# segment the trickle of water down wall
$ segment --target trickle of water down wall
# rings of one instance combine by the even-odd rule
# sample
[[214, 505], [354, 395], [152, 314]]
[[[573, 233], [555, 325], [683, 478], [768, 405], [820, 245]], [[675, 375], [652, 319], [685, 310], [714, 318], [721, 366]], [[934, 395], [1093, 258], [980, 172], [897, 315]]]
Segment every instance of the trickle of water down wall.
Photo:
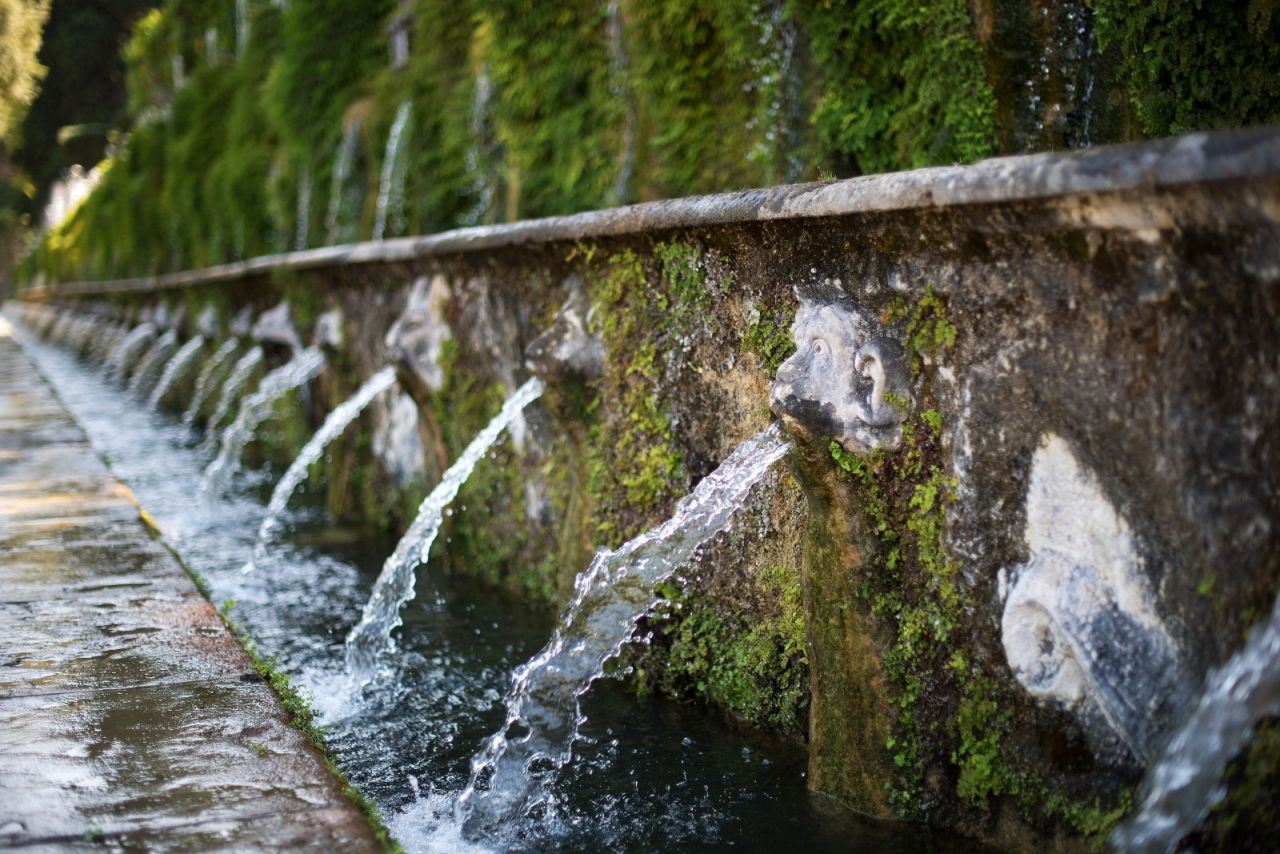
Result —
[[1263, 130], [710, 197], [285, 255], [153, 280], [67, 284], [6, 305], [28, 350], [178, 552], [233, 609], [251, 636], [308, 690], [331, 729], [330, 748], [411, 850], [800, 845], [816, 849], [919, 850], [942, 827], [945, 847], [1174, 849], [1190, 833], [1207, 846], [1230, 844], [1248, 768], [1266, 764], [1276, 708], [1280, 471], [1280, 304], [1280, 134]]

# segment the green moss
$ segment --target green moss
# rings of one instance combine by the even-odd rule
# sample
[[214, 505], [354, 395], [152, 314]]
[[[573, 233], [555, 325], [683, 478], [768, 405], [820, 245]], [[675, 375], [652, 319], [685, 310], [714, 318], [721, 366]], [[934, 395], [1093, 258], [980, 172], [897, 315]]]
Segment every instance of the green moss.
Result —
[[[897, 300], [886, 313], [885, 321], [903, 323], [913, 372], [924, 392], [920, 407], [905, 427], [900, 448], [864, 454], [849, 453], [833, 441], [828, 448], [833, 462], [854, 489], [875, 539], [860, 595], [878, 617], [891, 627], [892, 637], [882, 662], [893, 691], [896, 720], [886, 743], [898, 775], [889, 785], [889, 802], [904, 816], [929, 819], [941, 793], [985, 812], [994, 798], [1010, 797], [1033, 824], [1061, 823], [1099, 843], [1129, 807], [1124, 795], [1111, 804], [1076, 800], [1056, 790], [1033, 772], [1005, 739], [1013, 714], [1009, 693], [987, 666], [970, 658], [961, 628], [976, 606], [944, 541], [947, 509], [955, 500], [956, 481], [941, 466], [943, 416], [929, 404], [927, 365], [944, 357], [958, 337], [944, 298], [929, 285], [917, 301]], [[930, 778], [925, 770], [949, 766], [954, 773]], [[950, 792], [936, 792], [938, 785], [952, 785]]]
[[1159, 137], [1192, 131], [1273, 122], [1280, 118], [1280, 20], [1274, 0], [1244, 3], [1231, 0], [1135, 3], [1124, 0], [1089, 0], [1096, 14], [1098, 41], [1103, 46], [1114, 45], [1122, 60], [1123, 71], [1142, 131], [1148, 136]]
[[722, 605], [718, 607], [702, 595], [692, 594], [676, 581], [667, 581], [657, 589], [662, 601], [647, 624], [648, 642], [629, 648], [622, 665], [629, 669], [631, 682], [639, 694], [659, 693], [669, 697], [707, 701], [756, 726], [801, 738], [808, 723], [809, 683], [803, 612], [798, 574], [793, 567], [775, 565], [764, 569], [756, 580], [763, 594], [779, 603], [777, 616], [755, 620]]
[[1280, 827], [1275, 808], [1275, 793], [1280, 785], [1280, 724], [1273, 718], [1259, 724], [1247, 748], [1228, 765], [1222, 777], [1228, 793], [1213, 809], [1193, 845], [1202, 850], [1243, 852], [1266, 851], [1272, 849]]
[[783, 311], [775, 311], [761, 300], [753, 309], [749, 326], [742, 342], [742, 349], [755, 355], [771, 379], [775, 376], [780, 365], [796, 351], [796, 345], [789, 330], [794, 313], [794, 305]]

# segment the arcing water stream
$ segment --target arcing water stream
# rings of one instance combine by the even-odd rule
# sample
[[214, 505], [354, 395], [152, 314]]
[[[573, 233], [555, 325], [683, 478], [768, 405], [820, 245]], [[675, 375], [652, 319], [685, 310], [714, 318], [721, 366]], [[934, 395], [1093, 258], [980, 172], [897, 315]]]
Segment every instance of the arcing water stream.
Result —
[[183, 423], [188, 426], [193, 425], [207, 399], [215, 388], [215, 379], [220, 378], [220, 373], [226, 362], [239, 346], [238, 340], [230, 336], [206, 362], [198, 375], [191, 402], [182, 418]]
[[173, 356], [165, 366], [149, 398], [149, 405], [154, 409], [168, 392], [174, 383], [189, 371], [205, 342], [202, 337], [196, 336], [186, 342]]
[[[274, 658], [327, 716], [329, 746], [354, 782], [376, 802], [409, 851], [508, 850], [779, 850], [913, 852], [935, 847], [929, 832], [901, 823], [883, 824], [848, 813], [805, 790], [803, 755], [789, 746], [742, 735], [701, 709], [654, 699], [640, 701], [606, 678], [587, 691], [580, 681], [565, 683], [581, 713], [569, 762], [548, 782], [555, 794], [555, 822], [516, 815], [500, 834], [490, 834], [479, 820], [468, 830], [454, 818], [454, 804], [471, 779], [470, 759], [495, 730], [514, 741], [501, 692], [515, 668], [532, 675], [552, 626], [547, 619], [484, 587], [423, 572], [416, 597], [404, 604], [397, 653], [380, 660], [381, 676], [339, 705], [330, 704], [330, 687], [345, 680], [345, 637], [352, 628], [393, 543], [373, 532], [339, 528], [321, 518], [304, 490], [284, 509], [270, 553], [250, 575], [239, 571], [251, 555], [267, 508], [239, 479], [206, 501], [193, 501], [211, 452], [190, 440], [190, 430], [174, 418], [139, 405], [62, 349], [23, 333], [20, 340], [103, 455], [157, 521], [165, 539], [206, 582], [216, 603], [235, 602], [232, 612], [265, 656]], [[556, 637], [589, 625], [601, 630], [582, 639], [596, 651], [582, 660], [594, 662], [651, 595], [635, 574], [697, 554], [694, 542], [724, 522], [717, 507], [731, 513], [732, 501], [710, 502], [711, 481], [681, 505], [688, 536], [674, 521], [596, 560], [580, 585], [580, 618], [608, 611], [618, 618], [606, 624], [568, 620]], [[753, 466], [765, 466], [784, 449], [775, 435], [752, 439]], [[617, 573], [634, 582], [618, 586], [619, 604], [601, 584]], [[977, 850], [961, 839], [937, 840], [945, 850]], [[734, 469], [749, 482], [755, 475], [728, 462], [714, 478]]]
[[262, 362], [265, 356], [261, 347], [255, 346], [241, 357], [234, 366], [230, 375], [222, 387], [220, 396], [208, 424], [210, 430], [206, 437], [206, 445], [213, 447], [216, 441], [216, 429], [223, 421], [234, 404], [238, 401], [249, 378]]
[[513, 820], [540, 808], [545, 813], [556, 807], [550, 786], [559, 770], [571, 761], [582, 715], [580, 701], [634, 631], [636, 622], [656, 605], [655, 586], [694, 558], [702, 544], [728, 527], [735, 511], [742, 507], [751, 489], [791, 447], [775, 425], [742, 444], [728, 459], [679, 502], [672, 517], [659, 526], [641, 534], [614, 551], [602, 550], [575, 580], [575, 595], [550, 641], [539, 654], [516, 670], [506, 697], [507, 714], [503, 727], [490, 738], [472, 761], [472, 776], [459, 801], [459, 819], [479, 826], [486, 835], [497, 835], [513, 825]]
[[400, 609], [415, 596], [415, 570], [426, 558], [442, 524], [444, 512], [480, 460], [529, 403], [541, 396], [544, 383], [533, 377], [505, 401], [498, 415], [480, 432], [443, 476], [440, 482], [423, 501], [414, 520], [384, 565], [360, 621], [347, 638], [346, 653], [348, 671], [355, 680], [365, 681], [373, 677], [380, 658], [394, 651], [393, 630], [401, 624]]
[[326, 447], [350, 425], [376, 396], [389, 388], [395, 381], [395, 368], [386, 367], [371, 377], [349, 398], [333, 410], [327, 417], [324, 423], [302, 449], [290, 467], [277, 483], [269, 500], [265, 517], [258, 531], [259, 548], [255, 548], [255, 559], [270, 540], [280, 521], [294, 492], [307, 475], [310, 466], [318, 460]]
[[243, 400], [235, 420], [221, 435], [219, 456], [208, 466], [203, 491], [210, 492], [220, 491], [239, 462], [240, 455], [258, 427], [269, 415], [273, 404], [286, 393], [298, 387], [319, 373], [325, 362], [323, 354], [318, 348], [309, 348], [299, 352], [285, 364], [267, 374], [253, 393]]

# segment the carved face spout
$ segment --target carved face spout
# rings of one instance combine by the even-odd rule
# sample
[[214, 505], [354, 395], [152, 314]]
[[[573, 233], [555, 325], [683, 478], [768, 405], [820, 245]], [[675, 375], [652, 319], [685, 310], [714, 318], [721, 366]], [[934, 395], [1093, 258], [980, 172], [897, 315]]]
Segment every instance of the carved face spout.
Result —
[[901, 427], [910, 404], [909, 375], [902, 347], [850, 306], [802, 301], [791, 330], [797, 351], [779, 367], [771, 396], [771, 408], [787, 429], [799, 438], [812, 441], [835, 440], [848, 451], [866, 453], [880, 447], [895, 447], [901, 439]]
[[589, 319], [591, 310], [585, 286], [579, 277], [573, 276], [565, 283], [570, 294], [551, 326], [529, 344], [525, 351], [526, 366], [532, 373], [551, 381], [593, 381], [602, 375], [604, 363], [604, 348], [599, 336], [591, 331]]

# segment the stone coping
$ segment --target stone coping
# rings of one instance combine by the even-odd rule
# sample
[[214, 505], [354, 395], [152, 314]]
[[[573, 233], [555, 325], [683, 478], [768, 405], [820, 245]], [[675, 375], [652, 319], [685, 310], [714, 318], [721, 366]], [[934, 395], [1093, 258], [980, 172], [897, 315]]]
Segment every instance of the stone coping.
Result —
[[205, 268], [137, 278], [65, 283], [18, 293], [27, 299], [161, 290], [228, 282], [279, 270], [299, 271], [347, 265], [391, 263], [540, 244], [694, 228], [990, 204], [1009, 204], [1091, 194], [1108, 194], [1280, 176], [1280, 124], [1241, 130], [1195, 134], [1152, 142], [988, 159], [973, 165], [935, 167], [828, 182], [817, 182], [645, 203], [609, 209], [488, 226], [462, 228], [431, 235], [362, 242], [271, 255]]

